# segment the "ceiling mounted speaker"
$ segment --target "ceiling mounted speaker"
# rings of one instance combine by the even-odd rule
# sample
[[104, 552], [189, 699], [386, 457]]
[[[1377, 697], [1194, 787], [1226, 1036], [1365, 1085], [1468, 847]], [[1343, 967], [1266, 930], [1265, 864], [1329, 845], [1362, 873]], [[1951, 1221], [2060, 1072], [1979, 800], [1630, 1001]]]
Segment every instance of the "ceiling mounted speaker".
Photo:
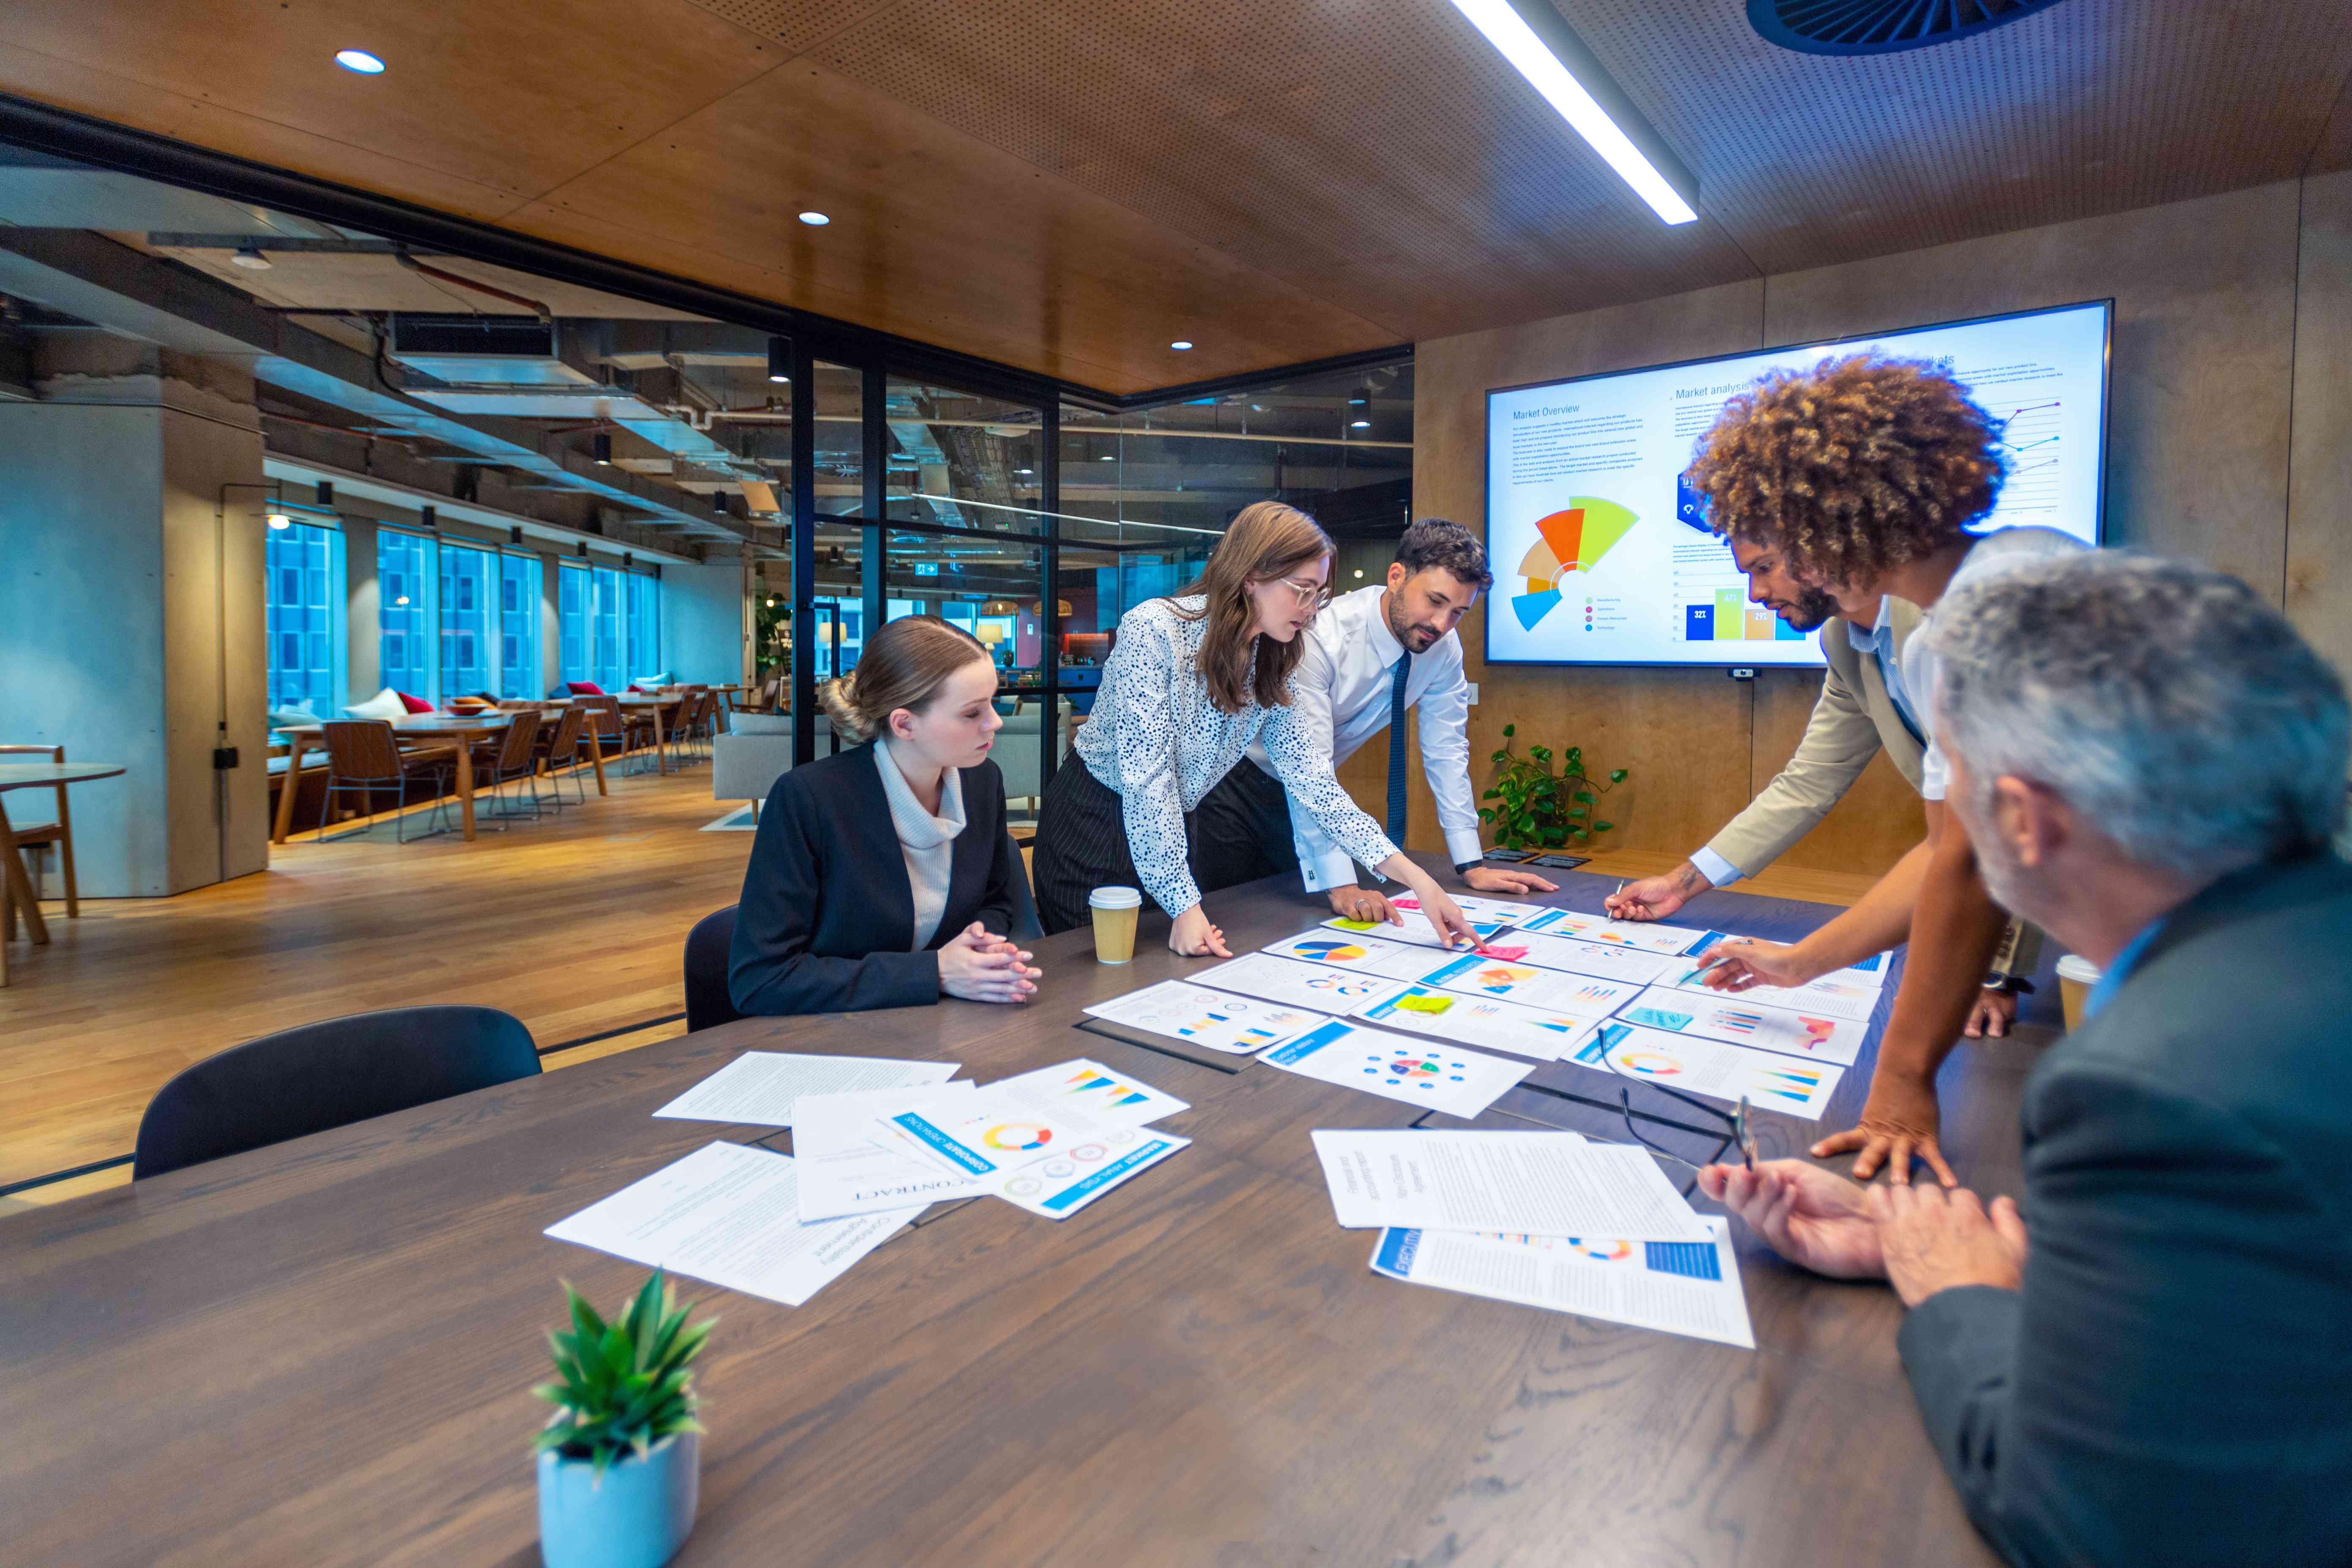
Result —
[[2012, 22], [2058, 4], [2060, 0], [1746, 0], [1751, 26], [1766, 40], [1793, 51], [1823, 55], [1860, 55], [1898, 52], [1948, 42]]

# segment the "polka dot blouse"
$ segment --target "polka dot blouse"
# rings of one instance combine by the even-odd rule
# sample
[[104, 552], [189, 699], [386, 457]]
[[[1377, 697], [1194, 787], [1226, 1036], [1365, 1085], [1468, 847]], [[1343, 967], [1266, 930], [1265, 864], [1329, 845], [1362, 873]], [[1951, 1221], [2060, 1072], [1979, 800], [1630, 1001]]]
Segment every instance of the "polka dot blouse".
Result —
[[1328, 837], [1369, 868], [1378, 866], [1397, 849], [1336, 782], [1328, 756], [1319, 752], [1298, 732], [1291, 707], [1263, 709], [1250, 700], [1239, 713], [1225, 713], [1213, 705], [1196, 661], [1208, 623], [1177, 612], [1200, 612], [1205, 600], [1193, 595], [1179, 600], [1151, 599], [1129, 611], [1120, 620], [1117, 646], [1105, 667], [1097, 700], [1076, 742], [1076, 751], [1097, 780], [1120, 795], [1129, 849], [1145, 889], [1165, 910], [1178, 914], [1202, 900], [1187, 865], [1184, 818], [1237, 763], [1254, 739], [1261, 741], [1281, 780], [1311, 812]]

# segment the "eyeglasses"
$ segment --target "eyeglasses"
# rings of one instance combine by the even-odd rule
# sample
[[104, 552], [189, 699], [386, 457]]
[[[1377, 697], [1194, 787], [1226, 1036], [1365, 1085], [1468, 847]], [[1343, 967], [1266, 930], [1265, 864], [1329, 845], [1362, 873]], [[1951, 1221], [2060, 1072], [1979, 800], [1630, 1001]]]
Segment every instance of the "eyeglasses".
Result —
[[1328, 584], [1316, 580], [1286, 578], [1279, 580], [1282, 585], [1289, 589], [1297, 604], [1304, 605], [1318, 603], [1323, 597]]
[[[1751, 1124], [1751, 1109], [1748, 1098], [1743, 1094], [1734, 1111], [1728, 1113], [1663, 1084], [1650, 1083], [1646, 1086], [1725, 1125], [1728, 1130], [1725, 1143], [1738, 1145], [1747, 1170], [1754, 1171], [1759, 1146]], [[1621, 1114], [1629, 1136], [1654, 1153], [1696, 1173], [1704, 1167], [1654, 1142], [1637, 1128], [1630, 1105], [1630, 1088], [1620, 1085]], [[1605, 1044], [1601, 1052], [1601, 1062], [1621, 1079], [1626, 1076], [1612, 1059]]]

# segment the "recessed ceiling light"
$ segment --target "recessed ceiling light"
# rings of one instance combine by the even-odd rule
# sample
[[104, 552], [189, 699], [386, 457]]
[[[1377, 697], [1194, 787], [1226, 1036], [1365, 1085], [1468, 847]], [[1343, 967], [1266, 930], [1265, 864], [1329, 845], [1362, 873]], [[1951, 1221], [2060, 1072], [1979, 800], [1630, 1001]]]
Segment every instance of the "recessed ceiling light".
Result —
[[1180, 339], [1171, 342], [1169, 345], [1171, 350], [1181, 352], [1191, 350], [1194, 346], [1192, 341]]
[[1367, 419], [1360, 418], [1350, 422], [1349, 427], [1353, 429], [1367, 429], [1370, 427], [1370, 422]]
[[1364, 574], [1362, 569], [1356, 569], [1353, 574], [1355, 578], [1361, 579]]
[[268, 527], [273, 530], [285, 530], [291, 526], [291, 518], [285, 514], [273, 512], [268, 515], [267, 521]]
[[231, 264], [248, 269], [257, 270], [268, 269], [272, 265], [265, 254], [256, 246], [247, 245], [237, 249], [230, 258]]
[[396, 597], [394, 605], [403, 606], [409, 605], [410, 600], [408, 595], [403, 595]]
[[1107, 462], [1117, 460], [1113, 455], [1102, 455], [1098, 459]]
[[797, 216], [802, 223], [814, 226], [823, 226], [830, 223], [829, 216], [822, 212], [812, 210], [800, 212]]
[[383, 73], [386, 68], [383, 60], [370, 52], [356, 48], [347, 48], [339, 51], [334, 58], [336, 63], [344, 68], [359, 74], [371, 75]]
[[1024, 468], [1016, 470], [1017, 475], [1025, 477], [1033, 474], [1033, 469], [1027, 468]]

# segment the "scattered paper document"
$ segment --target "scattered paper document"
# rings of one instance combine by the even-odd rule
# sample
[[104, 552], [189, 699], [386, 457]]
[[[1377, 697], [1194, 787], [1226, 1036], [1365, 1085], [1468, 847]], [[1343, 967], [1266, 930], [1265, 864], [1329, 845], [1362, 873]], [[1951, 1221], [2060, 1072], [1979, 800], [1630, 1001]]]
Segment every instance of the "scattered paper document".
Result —
[[748, 1051], [654, 1113], [656, 1117], [791, 1127], [794, 1103], [801, 1095], [929, 1084], [950, 1079], [959, 1068], [957, 1063]]
[[1012, 1097], [995, 1097], [992, 1086], [972, 1099], [981, 1110], [971, 1114], [971, 1103], [958, 1107], [955, 1115], [930, 1116], [918, 1110], [889, 1116], [887, 1126], [947, 1169], [971, 1176], [992, 1194], [1053, 1219], [1066, 1217], [1118, 1184], [1189, 1144], [1190, 1140], [1148, 1128], [1097, 1123], [1072, 1108], [1049, 1114], [1029, 1109]]
[[[1832, 971], [1817, 978], [1821, 981], [1843, 983], [1873, 991], [1881, 990], [1893, 967], [1894, 952], [1883, 951], [1853, 964]], [[1711, 946], [1733, 938], [1736, 934], [1709, 931], [1687, 951], [1693, 958], [1704, 955]]]
[[1519, 949], [1516, 953], [1503, 953], [1499, 948], [1489, 948], [1492, 952], [1542, 968], [1629, 983], [1636, 986], [1653, 984], [1667, 975], [1689, 973], [1691, 965], [1678, 955], [1658, 954], [1620, 945], [1601, 944], [1515, 930], [1505, 941]]
[[1769, 1005], [1748, 993], [1696, 992], [1654, 986], [1633, 999], [1616, 1016], [1625, 1023], [1669, 1033], [1688, 1035], [1843, 1066], [1854, 1063], [1867, 1033], [1866, 1025], [1812, 1011]]
[[1811, 1011], [1865, 1025], [1878, 1004], [1882, 992], [1879, 985], [1843, 977], [1850, 972], [1839, 971], [1792, 988], [1754, 984], [1735, 992], [1706, 985], [1704, 977], [1713, 970], [1680, 963], [1656, 983], [1676, 990], [1760, 1002], [1778, 1006]]
[[1428, 1044], [1377, 1029], [1359, 1028], [1336, 1020], [1261, 1056], [1261, 1061], [1294, 1073], [1466, 1119], [1477, 1116], [1533, 1069], [1530, 1063], [1454, 1047]]
[[1191, 1109], [1190, 1104], [1088, 1058], [1078, 1058], [997, 1081], [986, 1086], [986, 1095], [1003, 1098], [1051, 1116], [1075, 1110], [1094, 1124], [1107, 1126], [1140, 1126]]
[[1260, 952], [1246, 954], [1192, 975], [1193, 983], [1292, 1006], [1337, 1014], [1349, 1012], [1360, 1005], [1395, 994], [1407, 987], [1406, 981], [1304, 963]]
[[1357, 1016], [1372, 1024], [1547, 1061], [1567, 1057], [1591, 1035], [1606, 1014], [1551, 1012], [1478, 995], [1467, 994], [1415, 985], [1398, 995], [1360, 1009]]
[[974, 1179], [939, 1168], [932, 1161], [877, 1139], [875, 1119], [906, 1110], [938, 1107], [969, 1100], [976, 1087], [968, 1080], [928, 1086], [803, 1096], [796, 1108], [793, 1140], [799, 1172], [798, 1215], [804, 1223], [977, 1195], [983, 1190]]
[[1429, 971], [1423, 978], [1423, 984], [1587, 1017], [1607, 1016], [1642, 990], [1637, 984], [1537, 967], [1529, 964], [1466, 954]]
[[[1452, 894], [1453, 900], [1467, 919], [1474, 921], [1494, 921], [1514, 925], [1522, 923], [1549, 911], [1549, 906], [1516, 901], [1493, 900], [1468, 894]], [[1421, 911], [1421, 905], [1416, 896], [1407, 895], [1391, 900], [1392, 907], [1410, 911]]]
[[1349, 935], [1319, 928], [1267, 944], [1261, 951], [1283, 959], [1412, 982], [1445, 961], [1443, 952], [1370, 936]]
[[1755, 1344], [1726, 1219], [1706, 1216], [1710, 1240], [1664, 1242], [1549, 1237], [1478, 1232], [1392, 1229], [1383, 1231], [1370, 1263], [1374, 1271], [1396, 1279], [1750, 1349]]
[[1083, 1010], [1089, 1016], [1223, 1053], [1247, 1055], [1278, 1044], [1330, 1020], [1328, 1014], [1218, 991], [1181, 980], [1171, 980]]
[[[1385, 921], [1333, 918], [1323, 922], [1325, 930], [1376, 937], [1386, 942], [1445, 951], [1450, 945], [1423, 912], [1406, 912], [1402, 925]], [[1470, 923], [1482, 943], [1490, 942], [1508, 928], [1508, 921], [1470, 916]]]
[[1496, 1231], [1553, 1237], [1612, 1236], [1635, 1240], [1706, 1241], [1712, 1234], [1645, 1150], [1636, 1145], [1589, 1142], [1570, 1131], [1317, 1131], [1311, 1133], [1339, 1223], [1343, 1227]]
[[1843, 1068], [1686, 1036], [1675, 1035], [1613, 1021], [1605, 1025], [1568, 1059], [1630, 1083], [1654, 1083], [1681, 1091], [1735, 1102], [1745, 1095], [1755, 1107], [1774, 1110], [1806, 1120], [1819, 1120], [1842, 1079]]
[[922, 1204], [858, 1216], [804, 1224], [797, 1218], [797, 1163], [790, 1156], [718, 1141], [546, 1229], [547, 1236], [793, 1306], [799, 1306], [922, 1211]]
[[1554, 909], [1522, 922], [1522, 931], [1664, 954], [1679, 954], [1689, 952], [1693, 944], [1710, 934], [1702, 931], [1658, 923], [1611, 920], [1607, 916]]

